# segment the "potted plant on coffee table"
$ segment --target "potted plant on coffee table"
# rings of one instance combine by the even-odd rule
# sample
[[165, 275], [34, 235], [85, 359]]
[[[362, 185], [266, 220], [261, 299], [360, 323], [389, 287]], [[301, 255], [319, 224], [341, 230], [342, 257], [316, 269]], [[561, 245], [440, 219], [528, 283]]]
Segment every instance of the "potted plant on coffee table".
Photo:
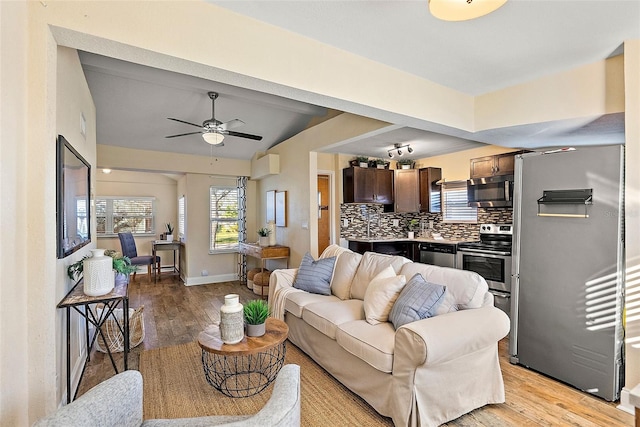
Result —
[[245, 304], [243, 308], [246, 327], [246, 335], [256, 337], [261, 336], [265, 334], [265, 324], [269, 314], [269, 308], [267, 302], [263, 300], [251, 300]]

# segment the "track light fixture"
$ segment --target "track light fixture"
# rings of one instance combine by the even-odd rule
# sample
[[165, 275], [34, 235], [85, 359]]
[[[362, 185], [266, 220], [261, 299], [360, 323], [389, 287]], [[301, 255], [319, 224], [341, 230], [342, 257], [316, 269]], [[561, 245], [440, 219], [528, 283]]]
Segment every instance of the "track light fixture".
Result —
[[389, 149], [388, 152], [388, 156], [391, 158], [395, 157], [394, 156], [394, 151], [396, 152], [399, 157], [403, 155], [403, 153], [402, 149], [405, 147], [408, 153], [412, 153], [413, 151], [409, 144], [402, 144], [396, 143], [393, 148]]

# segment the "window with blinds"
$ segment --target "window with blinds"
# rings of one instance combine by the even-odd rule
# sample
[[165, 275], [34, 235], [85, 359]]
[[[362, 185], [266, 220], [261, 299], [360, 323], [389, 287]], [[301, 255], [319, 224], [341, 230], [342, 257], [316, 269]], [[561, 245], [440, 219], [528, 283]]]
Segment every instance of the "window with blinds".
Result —
[[468, 206], [467, 189], [467, 185], [466, 181], [454, 181], [450, 182], [446, 182], [442, 184], [442, 192], [443, 222], [450, 223], [477, 223], [477, 208]]
[[239, 195], [237, 187], [226, 187], [212, 186], [210, 189], [210, 245], [209, 252], [211, 253], [236, 251], [238, 247], [239, 235]]
[[151, 197], [97, 197], [96, 202], [97, 235], [100, 237], [111, 237], [120, 232], [129, 232], [139, 235], [155, 235], [155, 198]]
[[178, 236], [180, 241], [183, 241], [185, 234], [185, 196], [181, 196], [178, 201]]

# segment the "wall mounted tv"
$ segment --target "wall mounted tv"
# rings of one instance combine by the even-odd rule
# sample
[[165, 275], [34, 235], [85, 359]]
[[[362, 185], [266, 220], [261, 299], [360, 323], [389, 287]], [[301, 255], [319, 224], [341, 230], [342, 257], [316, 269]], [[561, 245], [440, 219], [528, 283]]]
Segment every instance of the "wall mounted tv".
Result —
[[57, 258], [64, 258], [91, 242], [90, 189], [91, 166], [71, 145], [63, 136], [59, 135], [57, 139], [57, 207], [56, 211], [57, 223]]

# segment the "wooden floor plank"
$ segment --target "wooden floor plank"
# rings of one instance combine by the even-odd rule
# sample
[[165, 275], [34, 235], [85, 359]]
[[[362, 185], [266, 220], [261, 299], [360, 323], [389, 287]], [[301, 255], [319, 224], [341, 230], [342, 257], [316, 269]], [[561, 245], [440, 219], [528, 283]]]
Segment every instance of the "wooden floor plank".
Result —
[[[499, 344], [500, 363], [505, 384], [506, 402], [502, 404], [486, 405], [444, 425], [458, 427], [565, 426], [591, 427], [596, 426], [634, 426], [633, 416], [617, 409], [615, 403], [607, 402], [526, 368], [509, 363], [508, 352], [508, 340], [504, 339]], [[140, 353], [146, 349], [160, 348], [195, 341], [199, 333], [208, 325], [219, 320], [219, 310], [224, 301], [224, 294], [238, 293], [242, 303], [259, 298], [244, 285], [237, 282], [192, 286], [186, 286], [174, 276], [164, 276], [156, 283], [148, 283], [144, 274], [129, 286], [130, 308], [144, 305], [145, 339], [143, 343], [132, 350], [129, 360], [130, 369], [138, 369]], [[103, 353], [94, 352], [79, 391], [79, 395], [94, 385], [114, 375], [110, 360]], [[117, 366], [122, 367], [122, 353], [116, 355]]]

